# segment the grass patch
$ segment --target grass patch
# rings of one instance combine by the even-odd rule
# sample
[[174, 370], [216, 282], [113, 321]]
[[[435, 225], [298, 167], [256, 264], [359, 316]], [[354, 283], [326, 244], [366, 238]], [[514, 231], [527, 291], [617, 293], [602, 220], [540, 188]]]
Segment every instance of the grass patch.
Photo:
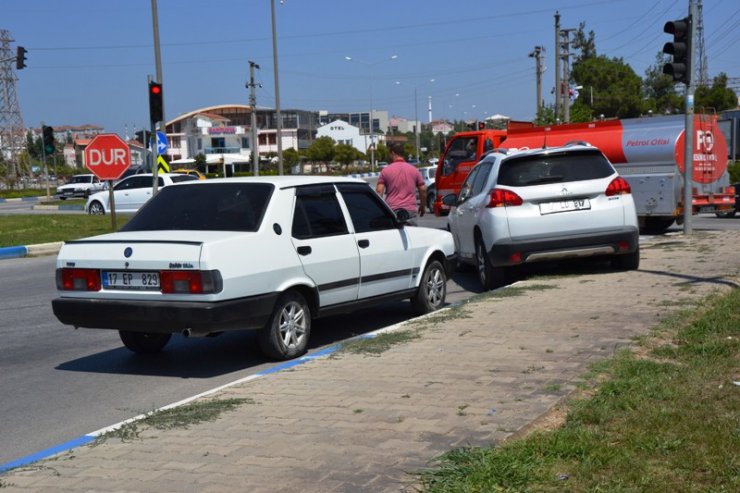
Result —
[[484, 294], [486, 298], [507, 298], [521, 296], [531, 291], [541, 291], [558, 288], [556, 286], [545, 284], [531, 284], [533, 285], [521, 286], [509, 286], [496, 290], [488, 292]]
[[366, 337], [356, 339], [343, 343], [338, 351], [374, 356], [378, 356], [392, 347], [398, 344], [402, 344], [420, 337], [419, 330], [400, 330], [398, 331], [386, 332], [378, 334], [374, 337], [364, 338]]
[[[45, 188], [41, 189], [24, 189], [0, 190], [0, 198], [5, 199], [17, 198], [32, 197], [37, 197], [46, 196], [46, 189]], [[56, 185], [52, 182], [50, 185], [50, 193], [54, 193], [56, 190]]]
[[615, 358], [596, 364], [587, 377], [593, 379], [586, 393], [593, 396], [571, 401], [565, 425], [553, 431], [537, 432], [522, 439], [491, 448], [466, 448], [452, 451], [439, 458], [437, 467], [419, 474], [422, 491], [428, 493], [451, 492], [517, 491], [546, 492], [562, 491], [577, 492], [719, 492], [740, 490], [740, 466], [738, 462], [740, 393], [733, 381], [738, 380], [738, 358], [740, 354], [740, 289], [723, 296], [715, 295], [705, 299], [702, 310], [678, 314], [656, 328], [656, 338], [645, 337], [636, 352], [622, 351]]
[[[0, 215], [0, 229], [3, 233], [0, 237], [0, 247], [25, 245], [72, 240], [112, 232], [110, 216], [95, 216], [79, 214], [39, 214], [35, 215]], [[122, 227], [132, 216], [117, 215], [116, 219], [117, 227]]]
[[159, 430], [186, 429], [190, 426], [205, 422], [215, 421], [221, 414], [233, 410], [243, 404], [255, 404], [254, 400], [241, 398], [239, 399], [216, 399], [200, 400], [181, 406], [152, 412], [143, 419], [125, 424], [119, 428], [108, 432], [98, 437], [94, 444], [100, 444], [111, 438], [116, 438], [122, 441], [131, 441], [140, 437], [140, 432], [144, 429], [151, 428]]

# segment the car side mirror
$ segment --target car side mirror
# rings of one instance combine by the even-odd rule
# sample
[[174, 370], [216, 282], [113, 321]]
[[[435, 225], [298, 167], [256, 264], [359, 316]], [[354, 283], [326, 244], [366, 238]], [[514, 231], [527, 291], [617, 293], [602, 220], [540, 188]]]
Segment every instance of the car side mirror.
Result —
[[442, 199], [442, 203], [445, 205], [450, 206], [456, 206], [457, 204], [457, 196], [454, 194], [447, 194], [449, 195], [445, 195]]

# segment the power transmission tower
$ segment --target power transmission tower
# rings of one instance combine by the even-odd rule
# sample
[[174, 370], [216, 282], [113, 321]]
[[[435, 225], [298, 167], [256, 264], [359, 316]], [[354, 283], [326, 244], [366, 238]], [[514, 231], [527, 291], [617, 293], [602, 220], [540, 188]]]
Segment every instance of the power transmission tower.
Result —
[[0, 77], [2, 85], [0, 99], [0, 147], [2, 151], [2, 157], [9, 163], [6, 173], [6, 177], [11, 184], [17, 179], [19, 168], [17, 161], [17, 154], [25, 147], [25, 130], [16, 92], [16, 84], [17, 78], [13, 67], [16, 57], [9, 44], [13, 41], [8, 30], [0, 30]]
[[698, 63], [695, 75], [697, 85], [705, 86], [709, 85], [708, 74], [708, 67], [705, 49], [702, 7], [702, 1], [698, 0], [697, 5], [698, 13], [696, 23], [696, 55]]

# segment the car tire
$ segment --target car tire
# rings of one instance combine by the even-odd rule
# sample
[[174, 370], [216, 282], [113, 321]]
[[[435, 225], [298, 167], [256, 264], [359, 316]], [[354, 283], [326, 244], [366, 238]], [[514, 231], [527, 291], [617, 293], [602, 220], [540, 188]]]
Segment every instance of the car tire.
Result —
[[634, 252], [627, 254], [623, 254], [614, 256], [611, 260], [611, 266], [615, 269], [623, 271], [634, 270], [639, 269], [640, 259], [640, 251], [639, 246]]
[[311, 328], [311, 314], [310, 309], [303, 295], [296, 291], [288, 291], [280, 296], [275, 306], [272, 314], [266, 326], [260, 330], [258, 340], [261, 351], [268, 357], [278, 360], [287, 360], [300, 356], [306, 352]]
[[734, 218], [736, 214], [736, 210], [731, 210], [727, 211], [721, 211], [715, 212], [716, 217], [721, 218]]
[[436, 200], [436, 193], [435, 189], [432, 188], [427, 191], [427, 206], [430, 213], [434, 213], [434, 204]]
[[154, 354], [160, 352], [167, 344], [171, 338], [172, 333], [155, 333], [139, 332], [125, 331], [121, 330], [119, 333], [121, 340], [127, 349], [139, 354]]
[[446, 286], [447, 282], [446, 273], [441, 263], [436, 260], [431, 260], [425, 268], [416, 293], [411, 299], [413, 309], [416, 314], [421, 315], [437, 310], [444, 304], [446, 296]]
[[88, 213], [91, 215], [104, 215], [105, 211], [103, 206], [100, 202], [96, 201], [93, 201], [90, 205], [88, 209]]
[[476, 241], [476, 262], [478, 277], [483, 289], [487, 291], [496, 288], [500, 287], [506, 284], [506, 267], [494, 267], [491, 262], [482, 239], [479, 237]]

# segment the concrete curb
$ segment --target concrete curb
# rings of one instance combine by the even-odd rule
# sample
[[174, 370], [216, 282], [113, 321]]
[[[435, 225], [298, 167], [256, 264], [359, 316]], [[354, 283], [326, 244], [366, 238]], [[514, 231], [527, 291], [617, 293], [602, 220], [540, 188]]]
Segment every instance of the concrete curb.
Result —
[[47, 196], [34, 196], [36, 197], [32, 197], [10, 198], [6, 199], [4, 198], [0, 198], [0, 203], [11, 202], [35, 201], [38, 201]]
[[39, 256], [57, 254], [64, 242], [49, 242], [51, 243], [36, 244], [34, 245], [22, 246], [0, 247], [0, 259], [20, 258], [28, 256]]

